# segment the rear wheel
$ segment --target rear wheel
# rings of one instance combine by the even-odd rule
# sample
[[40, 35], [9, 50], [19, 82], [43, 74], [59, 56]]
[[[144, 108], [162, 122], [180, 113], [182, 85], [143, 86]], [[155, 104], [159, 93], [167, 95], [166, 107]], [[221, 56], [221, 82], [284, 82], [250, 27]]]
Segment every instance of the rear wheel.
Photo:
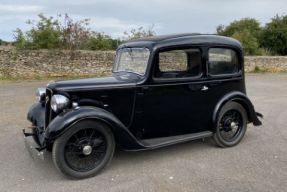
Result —
[[219, 114], [215, 132], [213, 137], [217, 145], [221, 147], [231, 147], [236, 145], [241, 141], [245, 134], [247, 127], [247, 115], [245, 109], [238, 103], [234, 102], [230, 102], [225, 105], [222, 108]]
[[87, 120], [78, 123], [74, 125], [65, 133], [54, 142], [53, 147], [53, 151], [52, 155], [55, 166], [63, 173], [68, 176], [80, 179], [89, 177], [94, 176], [102, 170], [111, 160], [113, 156], [115, 147], [115, 143], [112, 131], [106, 125], [99, 122]]

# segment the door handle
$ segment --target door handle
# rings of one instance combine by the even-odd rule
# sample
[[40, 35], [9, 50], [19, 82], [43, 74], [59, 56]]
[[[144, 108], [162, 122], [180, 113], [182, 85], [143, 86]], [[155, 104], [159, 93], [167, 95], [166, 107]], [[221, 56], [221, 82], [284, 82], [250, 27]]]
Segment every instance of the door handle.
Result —
[[144, 86], [143, 88], [142, 86], [140, 90], [139, 88], [139, 92], [138, 90], [137, 95], [141, 96], [145, 95], [145, 94], [149, 89], [149, 87], [148, 86]]
[[204, 85], [201, 90], [204, 91], [206, 91], [210, 88], [208, 86]]
[[141, 88], [143, 89], [141, 90], [145, 91], [149, 90], [149, 87], [147, 86], [145, 86]]

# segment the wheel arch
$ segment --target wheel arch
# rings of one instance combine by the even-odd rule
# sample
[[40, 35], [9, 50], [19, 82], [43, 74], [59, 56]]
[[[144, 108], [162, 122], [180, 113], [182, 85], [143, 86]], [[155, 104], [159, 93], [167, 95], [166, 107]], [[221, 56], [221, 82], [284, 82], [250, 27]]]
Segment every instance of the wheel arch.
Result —
[[65, 112], [57, 116], [48, 126], [45, 131], [45, 137], [47, 142], [52, 142], [59, 137], [64, 133], [69, 130], [72, 126], [85, 120], [90, 120], [99, 121], [110, 127], [113, 133], [117, 143], [124, 149], [135, 149], [133, 148], [139, 149], [143, 147], [139, 141], [135, 138], [120, 120], [111, 113], [102, 108], [86, 106], [84, 106], [76, 109], [72, 109]]
[[[256, 126], [260, 125], [262, 124], [258, 118], [257, 116], [253, 105], [249, 98], [243, 93], [241, 92], [232, 92], [222, 97], [217, 104], [213, 112], [212, 120], [213, 124], [214, 126], [215, 125], [218, 119], [218, 116], [220, 111], [225, 104], [232, 101], [235, 102], [239, 103], [246, 111], [249, 123], [251, 122]], [[214, 128], [216, 126], [212, 127]]]

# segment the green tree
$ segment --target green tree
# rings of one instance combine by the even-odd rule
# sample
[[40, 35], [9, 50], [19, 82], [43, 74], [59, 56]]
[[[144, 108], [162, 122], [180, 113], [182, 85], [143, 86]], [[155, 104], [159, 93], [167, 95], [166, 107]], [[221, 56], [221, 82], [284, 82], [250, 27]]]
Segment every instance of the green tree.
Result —
[[242, 18], [244, 19], [234, 21], [232, 22], [227, 26], [219, 25], [217, 28], [217, 34], [232, 37], [240, 41], [242, 44], [247, 55], [256, 55], [261, 54], [262, 50], [259, 46], [260, 45], [259, 40], [261, 34], [262, 28], [261, 30], [260, 24], [256, 19], [250, 18]]
[[250, 31], [246, 30], [242, 30], [244, 31], [236, 32], [231, 36], [234, 38], [238, 40], [242, 43], [244, 51], [247, 55], [261, 55], [262, 53], [262, 49], [259, 48], [259, 46], [257, 38], [253, 35], [252, 35]]
[[18, 28], [17, 28], [14, 35], [15, 40], [14, 45], [18, 48], [22, 49], [25, 48], [26, 43], [25, 36], [22, 30]]
[[37, 15], [39, 16], [40, 20], [37, 22], [29, 20], [27, 23], [32, 26], [32, 29], [30, 30], [25, 33], [21, 30], [20, 29], [16, 29], [15, 33], [15, 37], [16, 41], [15, 44], [17, 48], [39, 49], [51, 49], [58, 48], [61, 44], [61, 34], [58, 25], [58, 21], [52, 17], [46, 17], [42, 14]]
[[52, 49], [59, 48], [72, 50], [77, 49], [81, 49], [85, 48], [88, 40], [94, 32], [89, 28], [89, 20], [87, 19], [75, 21], [66, 14], [63, 19], [61, 15], [56, 18], [51, 17], [47, 17], [42, 14], [39, 14], [39, 21], [30, 21], [26, 22], [31, 26], [31, 29], [24, 33], [21, 29], [16, 29], [14, 36], [15, 40], [15, 44], [17, 48], [38, 49]]
[[10, 43], [5, 41], [3, 41], [5, 40], [0, 39], [0, 45], [8, 45]]
[[276, 15], [274, 18], [272, 18], [271, 22], [267, 23], [263, 30], [262, 34], [260, 38], [260, 44], [265, 48], [270, 51], [274, 54], [287, 55], [287, 15], [281, 16]]
[[31, 29], [27, 34], [28, 38], [32, 41], [28, 42], [27, 46], [33, 49], [52, 49], [59, 48], [61, 41], [60, 36], [60, 32], [57, 26], [57, 21], [53, 20], [53, 18], [52, 17], [48, 18], [43, 15], [39, 15], [40, 19], [36, 26]]
[[124, 39], [127, 40], [133, 40], [141, 38], [150, 37], [156, 35], [156, 32], [154, 30], [154, 25], [152, 25], [152, 26], [146, 29], [143, 28], [145, 27], [140, 27], [137, 29], [133, 29], [128, 32], [124, 32]]
[[109, 36], [103, 33], [97, 33], [90, 37], [87, 44], [87, 49], [94, 50], [113, 50], [117, 48], [113, 39]]
[[86, 19], [75, 21], [70, 17], [66, 13], [63, 20], [59, 21], [60, 20], [62, 16], [60, 15], [59, 14], [58, 27], [60, 30], [61, 34], [62, 44], [61, 48], [72, 50], [79, 49], [84, 49], [89, 39], [95, 32], [92, 31], [89, 27], [90, 23], [90, 19]]
[[259, 37], [261, 29], [260, 24], [256, 19], [250, 18], [245, 18], [231, 22], [228, 26], [220, 25], [217, 28], [217, 33], [220, 35], [229, 36], [230, 38], [233, 34], [244, 31], [248, 31], [250, 34], [251, 35], [257, 38]]

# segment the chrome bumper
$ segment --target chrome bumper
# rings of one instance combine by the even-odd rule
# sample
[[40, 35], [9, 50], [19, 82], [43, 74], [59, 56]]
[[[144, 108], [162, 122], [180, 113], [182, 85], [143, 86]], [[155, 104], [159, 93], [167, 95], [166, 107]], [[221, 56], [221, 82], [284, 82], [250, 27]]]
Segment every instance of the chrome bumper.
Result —
[[37, 158], [38, 159], [44, 160], [44, 153], [43, 149], [40, 148], [40, 147], [35, 141], [33, 137], [33, 134], [29, 133], [26, 133], [25, 129], [23, 129], [24, 139], [25, 146], [26, 148], [29, 152], [32, 158], [35, 159]]

